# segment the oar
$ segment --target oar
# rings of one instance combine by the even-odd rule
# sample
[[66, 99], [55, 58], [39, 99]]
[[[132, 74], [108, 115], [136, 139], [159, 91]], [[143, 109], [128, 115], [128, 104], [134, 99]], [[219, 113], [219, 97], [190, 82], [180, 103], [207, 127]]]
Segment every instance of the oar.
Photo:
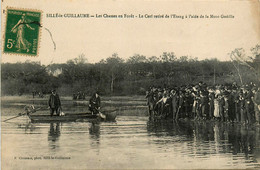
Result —
[[37, 108], [39, 109], [33, 109], [32, 111], [23, 113], [19, 113], [18, 115], [7, 119], [2, 122], [5, 122], [9, 120], [14, 119], [18, 117], [23, 116], [28, 114], [33, 113], [41, 109], [42, 108]]
[[18, 115], [8, 119], [7, 119], [2, 122], [5, 122], [12, 119], [25, 115], [26, 113], [21, 114], [23, 113], [19, 113]]

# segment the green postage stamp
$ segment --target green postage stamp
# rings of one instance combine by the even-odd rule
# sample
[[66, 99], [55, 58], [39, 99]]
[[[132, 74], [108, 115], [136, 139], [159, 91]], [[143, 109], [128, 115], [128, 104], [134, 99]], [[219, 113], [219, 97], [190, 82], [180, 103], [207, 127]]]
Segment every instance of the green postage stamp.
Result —
[[30, 10], [26, 10], [7, 8], [6, 13], [6, 24], [4, 36], [4, 43], [3, 52], [7, 53], [11, 53], [24, 55], [37, 56], [38, 52], [39, 43], [40, 35], [41, 11]]

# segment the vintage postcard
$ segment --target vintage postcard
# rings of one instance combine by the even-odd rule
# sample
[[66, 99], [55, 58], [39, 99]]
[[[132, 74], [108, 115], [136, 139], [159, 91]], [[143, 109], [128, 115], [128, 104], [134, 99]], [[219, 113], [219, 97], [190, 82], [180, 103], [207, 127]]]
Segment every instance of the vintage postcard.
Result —
[[95, 0], [21, 0], [2, 0], [1, 7], [1, 134], [1, 169], [6, 170], [33, 169], [168, 169], [260, 169], [260, 0], [254, 0], [143, 0], [109, 0], [105, 1]]

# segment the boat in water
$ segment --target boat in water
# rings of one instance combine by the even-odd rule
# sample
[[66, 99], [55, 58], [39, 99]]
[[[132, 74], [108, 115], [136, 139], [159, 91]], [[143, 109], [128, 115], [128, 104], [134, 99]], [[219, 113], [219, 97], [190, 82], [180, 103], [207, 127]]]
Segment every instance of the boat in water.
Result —
[[87, 121], [91, 121], [95, 120], [102, 121], [115, 121], [116, 119], [116, 112], [104, 112], [106, 113], [102, 113], [94, 115], [93, 115], [90, 113], [68, 113], [63, 116], [59, 116], [53, 115], [55, 116], [51, 116], [48, 114], [29, 114], [28, 116], [30, 119], [32, 123], [40, 123], [59, 122], [68, 122]]

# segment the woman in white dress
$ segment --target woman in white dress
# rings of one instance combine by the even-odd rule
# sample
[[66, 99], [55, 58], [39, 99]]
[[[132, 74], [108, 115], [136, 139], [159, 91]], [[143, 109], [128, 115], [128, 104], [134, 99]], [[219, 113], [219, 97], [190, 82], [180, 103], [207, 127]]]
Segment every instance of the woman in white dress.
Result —
[[218, 91], [217, 89], [215, 93], [214, 106], [214, 116], [215, 118], [219, 118], [220, 117], [219, 106], [218, 96], [220, 93], [219, 89]]

